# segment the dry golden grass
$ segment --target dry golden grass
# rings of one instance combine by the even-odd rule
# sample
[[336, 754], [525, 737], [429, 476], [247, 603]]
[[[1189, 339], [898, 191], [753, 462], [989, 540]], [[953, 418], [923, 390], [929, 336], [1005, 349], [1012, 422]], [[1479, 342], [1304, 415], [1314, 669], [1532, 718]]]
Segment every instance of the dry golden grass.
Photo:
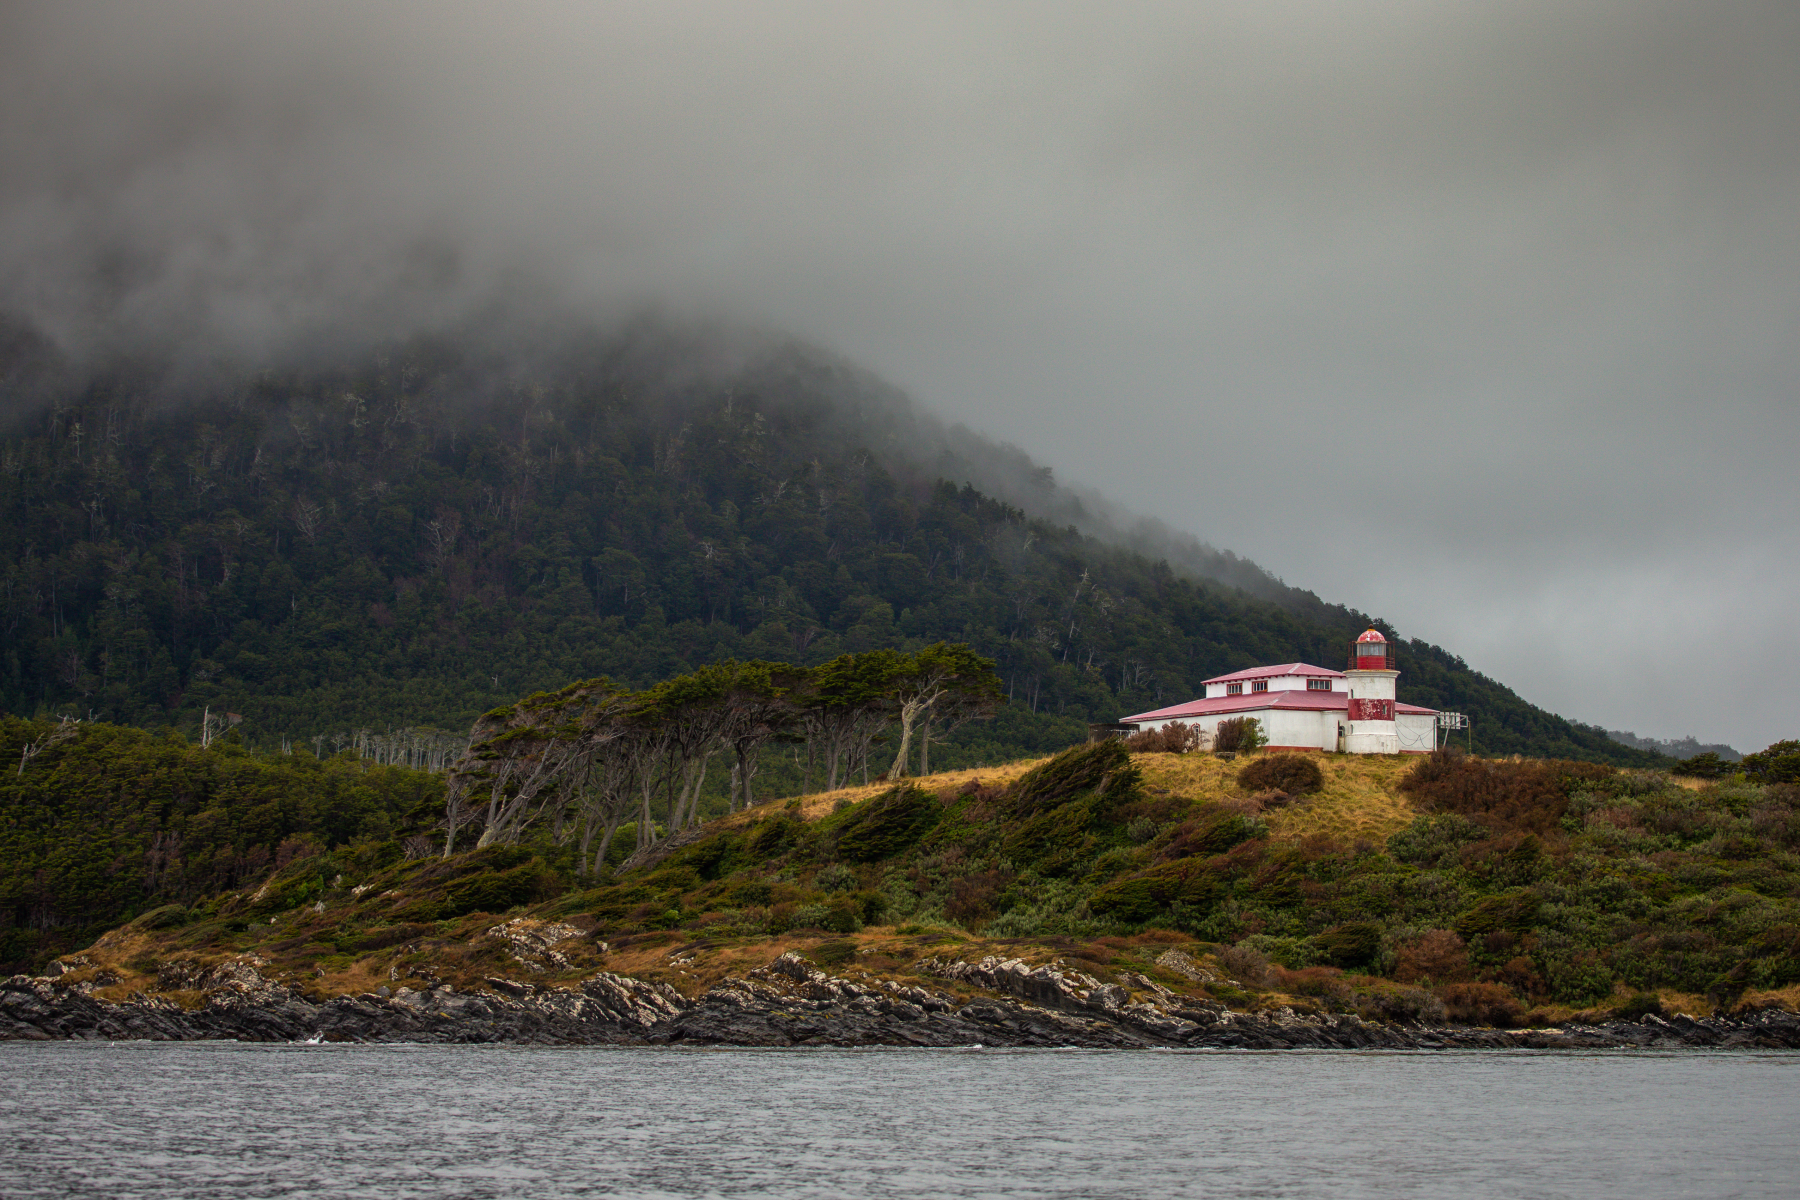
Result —
[[[987, 785], [1003, 785], [1011, 782], [1047, 760], [1049, 755], [1041, 758], [1021, 760], [996, 766], [948, 771], [921, 777], [909, 777], [909, 781], [929, 791], [955, 790], [972, 780]], [[886, 781], [840, 788], [829, 792], [809, 793], [799, 797], [804, 820], [815, 820], [832, 812], [840, 801], [857, 802], [880, 794], [894, 786]], [[773, 807], [792, 802], [790, 798], [777, 801], [765, 801], [750, 813], [738, 816], [764, 815]]]
[[1323, 791], [1290, 808], [1277, 811], [1268, 818], [1274, 839], [1295, 842], [1320, 834], [1345, 843], [1363, 839], [1379, 843], [1409, 825], [1417, 814], [1398, 786], [1400, 779], [1418, 760], [1402, 756], [1354, 756], [1321, 754], [1318, 758], [1326, 779]]
[[[1747, 991], [1737, 1004], [1737, 1011], [1746, 1012], [1767, 1008], [1778, 1008], [1790, 1012], [1800, 1012], [1800, 983], [1777, 989]], [[1705, 1009], [1697, 1008], [1687, 1008], [1682, 1010], [1694, 1014], [1704, 1013]], [[1664, 999], [1665, 1008], [1669, 1007], [1668, 1001]]]
[[[1357, 756], [1319, 754], [1315, 756], [1326, 778], [1323, 791], [1292, 806], [1265, 814], [1275, 841], [1296, 842], [1322, 835], [1348, 844], [1360, 839], [1382, 841], [1404, 827], [1417, 815], [1398, 787], [1399, 780], [1418, 760], [1411, 756]], [[1235, 778], [1248, 759], [1222, 760], [1207, 754], [1146, 753], [1132, 756], [1144, 773], [1145, 787], [1153, 794], [1170, 794], [1202, 803], [1249, 798]], [[1047, 760], [1047, 756], [988, 767], [943, 772], [911, 780], [929, 791], [954, 791], [972, 780], [985, 785], [1006, 785]], [[800, 796], [801, 815], [809, 822], [830, 814], [840, 801], [858, 802], [884, 792], [890, 785], [883, 782]], [[738, 814], [737, 820], [768, 813], [769, 808], [792, 800], [768, 801], [750, 813]]]
[[[1314, 755], [1325, 777], [1324, 790], [1294, 805], [1265, 814], [1274, 841], [1295, 842], [1322, 835], [1345, 843], [1363, 839], [1380, 842], [1406, 826], [1417, 815], [1398, 787], [1399, 779], [1418, 761], [1412, 757], [1327, 755]], [[1147, 787], [1200, 801], [1246, 799], [1251, 794], [1237, 784], [1236, 777], [1247, 759], [1224, 761], [1205, 754], [1145, 754], [1133, 756], [1143, 769]]]

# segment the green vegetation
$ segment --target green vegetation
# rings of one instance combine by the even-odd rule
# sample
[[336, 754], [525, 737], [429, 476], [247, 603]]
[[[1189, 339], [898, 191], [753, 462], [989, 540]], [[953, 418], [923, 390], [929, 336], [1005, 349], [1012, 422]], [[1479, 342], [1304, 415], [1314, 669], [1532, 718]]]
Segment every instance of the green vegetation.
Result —
[[0, 969], [21, 970], [136, 915], [153, 928], [185, 919], [183, 907], [236, 891], [255, 891], [274, 872], [297, 863], [299, 874], [255, 903], [256, 911], [294, 907], [329, 885], [321, 853], [355, 844], [370, 865], [430, 853], [437, 840], [422, 835], [443, 816], [444, 776], [337, 756], [321, 761], [304, 752], [288, 756], [251, 753], [229, 736], [202, 750], [173, 731], [163, 735], [99, 723], [87, 724], [23, 762], [25, 748], [44, 742], [58, 726], [0, 716], [0, 838]]
[[[1146, 785], [1145, 768], [1163, 756], [1136, 758], [1118, 741], [1082, 746], [991, 782], [904, 781], [853, 803], [770, 803], [709, 824], [699, 839], [595, 886], [574, 877], [571, 853], [542, 828], [527, 843], [426, 860], [404, 860], [390, 841], [308, 849], [255, 888], [147, 908], [117, 944], [143, 960], [255, 950], [298, 978], [324, 973], [323, 988], [368, 988], [375, 980], [441, 976], [471, 986], [508, 969], [505, 946], [485, 933], [507, 915], [573, 923], [585, 936], [544, 979], [607, 967], [655, 976], [679, 953], [693, 983], [797, 945], [818, 962], [843, 965], [863, 956], [895, 973], [918, 951], [1060, 957], [1107, 979], [1126, 969], [1192, 989], [1156, 963], [1158, 952], [1176, 945], [1216, 976], [1203, 990], [1234, 1007], [1286, 1005], [1386, 1019], [1458, 1020], [1502, 1025], [1608, 1012], [1698, 1011], [1800, 1001], [1800, 786], [1734, 780], [1694, 788], [1658, 775], [1574, 761], [1486, 760], [1440, 752], [1399, 776], [1412, 819], [1380, 842], [1302, 832], [1304, 811], [1364, 775], [1392, 778], [1381, 761], [1334, 758], [1324, 786], [1264, 815], [1265, 792], [1226, 773], [1187, 796]], [[361, 769], [341, 760], [303, 766], [317, 775]], [[1253, 757], [1249, 769], [1308, 755]]]
[[[930, 454], [903, 399], [839, 364], [788, 346], [760, 350], [711, 375], [693, 365], [724, 357], [663, 330], [646, 328], [490, 353], [477, 336], [414, 341], [326, 368], [262, 371], [210, 387], [177, 382], [138, 362], [50, 394], [43, 408], [0, 431], [0, 709], [180, 729], [200, 741], [203, 714], [236, 713], [247, 745], [275, 750], [286, 740], [324, 754], [356, 738], [431, 746], [516, 697], [602, 676], [633, 690], [728, 659], [818, 665], [844, 654], [962, 642], [995, 662], [1008, 702], [994, 721], [965, 727], [932, 753], [937, 768], [1047, 753], [1081, 739], [1084, 724], [1191, 698], [1206, 677], [1262, 663], [1302, 660], [1333, 666], [1369, 618], [1278, 585], [1229, 555], [1206, 560], [1225, 575], [1264, 580], [1258, 597], [1025, 514], [966, 485], [957, 462]], [[1534, 708], [1435, 646], [1397, 643], [1406, 699], [1472, 714], [1476, 749], [1649, 765], [1660, 760]], [[800, 791], [804, 764], [769, 762], [768, 785]]]
[[1214, 752], [1222, 754], [1251, 753], [1267, 744], [1267, 737], [1261, 723], [1255, 717], [1232, 717], [1220, 721], [1215, 730], [1213, 744]]

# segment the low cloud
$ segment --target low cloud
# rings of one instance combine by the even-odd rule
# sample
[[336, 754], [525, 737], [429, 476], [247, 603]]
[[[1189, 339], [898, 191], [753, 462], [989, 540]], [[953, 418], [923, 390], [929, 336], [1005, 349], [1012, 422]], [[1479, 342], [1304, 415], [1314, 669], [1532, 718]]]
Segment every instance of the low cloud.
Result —
[[1245, 6], [120, 4], [8, 6], [0, 29], [0, 307], [26, 315], [74, 354], [154, 342], [254, 357], [327, 338], [380, 336], [446, 320], [517, 280], [603, 314], [649, 304], [789, 329], [869, 365], [944, 414], [1016, 443], [1070, 477], [1459, 653], [1537, 702], [1586, 721], [1758, 747], [1800, 725], [1778, 684], [1800, 673], [1789, 611], [1800, 577], [1800, 487], [1793, 480], [1800, 174], [1800, 13], [1784, 4], [1337, 5], [1317, 2]]

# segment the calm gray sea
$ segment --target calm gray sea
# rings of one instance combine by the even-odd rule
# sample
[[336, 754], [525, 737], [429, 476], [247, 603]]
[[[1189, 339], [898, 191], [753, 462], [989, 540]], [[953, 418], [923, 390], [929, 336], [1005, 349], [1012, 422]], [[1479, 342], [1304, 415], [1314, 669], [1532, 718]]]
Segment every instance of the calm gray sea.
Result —
[[1800, 1056], [1746, 1053], [1242, 1053], [853, 1050], [781, 1051], [478, 1047], [0, 1043], [0, 1196], [313, 1197], [781, 1196], [1068, 1197], [1792, 1197], [1800, 1194]]

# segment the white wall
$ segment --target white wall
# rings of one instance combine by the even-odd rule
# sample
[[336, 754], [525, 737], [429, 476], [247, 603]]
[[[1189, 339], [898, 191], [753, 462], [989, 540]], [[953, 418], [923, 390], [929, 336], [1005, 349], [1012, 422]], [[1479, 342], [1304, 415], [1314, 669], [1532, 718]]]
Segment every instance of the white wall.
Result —
[[1270, 746], [1293, 746], [1335, 750], [1337, 713], [1302, 710], [1268, 710], [1256, 715], [1261, 719]]
[[1200, 727], [1203, 732], [1203, 748], [1209, 748], [1219, 723], [1227, 718], [1251, 716], [1258, 720], [1271, 746], [1312, 747], [1330, 751], [1336, 749], [1339, 712], [1329, 712], [1262, 709], [1253, 711], [1210, 715], [1160, 723], [1143, 722], [1142, 729], [1161, 728], [1163, 724], [1176, 723]]
[[[1275, 692], [1285, 690], [1307, 690], [1308, 676], [1287, 675], [1267, 678], [1268, 692]], [[1228, 695], [1226, 683], [1206, 684], [1204, 698], [1214, 698]], [[1330, 682], [1334, 691], [1343, 691], [1347, 689], [1347, 681], [1340, 678], [1331, 678]], [[1260, 694], [1250, 691], [1255, 681], [1245, 680], [1243, 684], [1243, 695]]]
[[1405, 753], [1428, 753], [1436, 748], [1437, 727], [1435, 715], [1425, 715], [1400, 713], [1395, 715], [1400, 752]]
[[1393, 671], [1348, 672], [1349, 693], [1355, 699], [1381, 699], [1392, 700], [1396, 698], [1396, 682], [1399, 672]]

